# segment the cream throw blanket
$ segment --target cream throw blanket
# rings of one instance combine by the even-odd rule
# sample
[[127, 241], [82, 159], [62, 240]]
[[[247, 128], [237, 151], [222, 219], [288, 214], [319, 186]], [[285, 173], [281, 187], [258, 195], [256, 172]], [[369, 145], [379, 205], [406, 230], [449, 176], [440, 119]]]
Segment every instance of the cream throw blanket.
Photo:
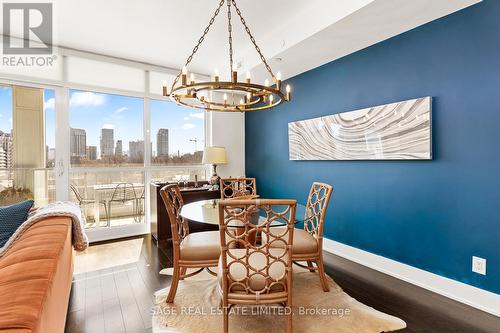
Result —
[[84, 216], [80, 208], [77, 204], [70, 202], [55, 202], [35, 210], [30, 213], [27, 220], [22, 224], [19, 227], [0, 250], [0, 257], [2, 257], [15, 242], [29, 227], [38, 222], [48, 218], [62, 216], [71, 218], [72, 222], [72, 242], [73, 248], [77, 251], [84, 251], [88, 246], [88, 239], [84, 229], [86, 221]]

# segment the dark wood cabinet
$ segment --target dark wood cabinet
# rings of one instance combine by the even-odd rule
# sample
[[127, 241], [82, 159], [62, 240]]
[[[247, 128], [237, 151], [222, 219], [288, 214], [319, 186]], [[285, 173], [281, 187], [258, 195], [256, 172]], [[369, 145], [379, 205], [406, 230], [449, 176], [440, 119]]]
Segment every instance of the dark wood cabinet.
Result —
[[[172, 236], [171, 231], [171, 224], [164, 204], [160, 194], [160, 189], [169, 183], [150, 183], [150, 209], [151, 233], [154, 239], [157, 243], [164, 240], [170, 240]], [[211, 190], [199, 188], [195, 188], [193, 182], [189, 182], [187, 187], [181, 188], [182, 197], [185, 204], [199, 200], [216, 199], [220, 198], [220, 190]], [[217, 226], [188, 221], [190, 230], [190, 232], [197, 232], [213, 230], [218, 230]], [[208, 182], [198, 182], [199, 187], [207, 183]]]

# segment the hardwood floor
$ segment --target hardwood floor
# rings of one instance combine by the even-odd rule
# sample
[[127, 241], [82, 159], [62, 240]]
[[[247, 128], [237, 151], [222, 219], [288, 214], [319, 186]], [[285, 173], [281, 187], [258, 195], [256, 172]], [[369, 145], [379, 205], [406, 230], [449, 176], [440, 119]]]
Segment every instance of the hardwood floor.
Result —
[[[136, 261], [122, 264], [124, 257], [109, 261], [104, 269], [99, 254], [111, 256], [109, 243], [93, 245], [89, 250], [87, 259], [79, 256], [77, 266], [79, 270], [74, 277], [65, 331], [69, 333], [105, 333], [125, 332], [132, 333], [152, 332], [151, 326], [150, 309], [153, 303], [153, 293], [167, 286], [171, 282], [169, 277], [158, 274], [161, 269], [171, 266], [165, 244], [160, 244], [160, 249], [154, 245], [149, 236], [144, 236], [141, 240]], [[398, 332], [462, 332], [466, 333], [499, 332], [500, 318], [485, 313], [431, 292], [330, 254], [325, 254], [326, 271], [350, 295], [363, 303], [386, 313], [397, 316], [406, 321], [408, 327]], [[113, 248], [123, 248], [123, 253], [129, 256], [137, 250], [137, 238], [131, 242], [113, 242]], [[85, 265], [81, 264], [81, 260], [86, 260]]]

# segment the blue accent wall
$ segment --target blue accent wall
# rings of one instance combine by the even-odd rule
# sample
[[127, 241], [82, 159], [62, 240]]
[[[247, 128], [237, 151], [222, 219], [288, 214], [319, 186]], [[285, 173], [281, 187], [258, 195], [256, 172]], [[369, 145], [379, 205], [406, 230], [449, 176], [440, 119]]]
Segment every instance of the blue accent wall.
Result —
[[[496, 293], [500, 291], [500, 1], [487, 0], [478, 4], [287, 80], [293, 87], [293, 101], [272, 110], [246, 114], [246, 174], [257, 178], [259, 194], [264, 197], [279, 198], [295, 198], [304, 204], [312, 181], [323, 181], [335, 186], [326, 221], [326, 237], [361, 249]], [[415, 98], [424, 96], [433, 96], [433, 161], [289, 161], [288, 156], [288, 127], [289, 122]], [[487, 276], [471, 272], [472, 255], [487, 258]], [[336, 45], [324, 45], [332, 49]]]

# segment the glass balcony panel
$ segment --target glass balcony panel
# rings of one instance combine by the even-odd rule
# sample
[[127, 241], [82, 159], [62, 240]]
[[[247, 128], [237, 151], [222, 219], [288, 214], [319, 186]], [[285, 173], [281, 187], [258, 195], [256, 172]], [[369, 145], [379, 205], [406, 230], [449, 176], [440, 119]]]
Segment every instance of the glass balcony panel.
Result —
[[133, 224], [136, 223], [144, 223], [145, 205], [144, 171], [95, 172], [71, 172], [70, 179], [71, 192], [70, 197], [72, 201], [78, 203], [81, 207], [86, 217], [86, 228], [113, 227]]

